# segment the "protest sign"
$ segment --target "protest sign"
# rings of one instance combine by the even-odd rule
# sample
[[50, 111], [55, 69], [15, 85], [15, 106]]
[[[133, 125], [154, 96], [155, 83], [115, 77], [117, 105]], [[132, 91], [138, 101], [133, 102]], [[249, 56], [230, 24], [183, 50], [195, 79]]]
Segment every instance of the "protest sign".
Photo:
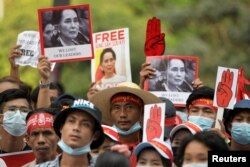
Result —
[[146, 80], [144, 85], [144, 89], [149, 91], [159, 97], [163, 97], [167, 98], [173, 102], [177, 106], [185, 106], [188, 97], [193, 89], [192, 85], [192, 81], [198, 77], [198, 58], [189, 56], [180, 56], [169, 55], [165, 56], [147, 56], [146, 61], [151, 63], [151, 66], [156, 69], [155, 75], [156, 76]]
[[164, 130], [165, 112], [165, 103], [159, 103], [155, 104], [149, 104], [144, 106], [144, 114], [143, 137], [143, 142], [151, 141], [152, 139], [157, 138], [163, 141], [164, 134]]
[[129, 50], [129, 32], [128, 28], [123, 28], [119, 29], [101, 32], [95, 33], [93, 34], [94, 46], [95, 59], [91, 60], [91, 70], [92, 82], [96, 82], [96, 87], [99, 91], [107, 88], [116, 86], [119, 83], [127, 81], [131, 81], [130, 53]]
[[86, 5], [68, 6], [63, 6], [51, 8], [39, 9], [38, 11], [39, 23], [39, 27], [41, 42], [41, 50], [42, 54], [48, 57], [49, 61], [54, 62], [64, 62], [80, 60], [88, 60], [94, 58], [93, 52], [92, 37], [92, 33], [90, 11], [89, 5], [85, 4]]
[[40, 55], [40, 45], [39, 32], [35, 31], [25, 31], [21, 33], [20, 33], [17, 38], [17, 45], [21, 45], [22, 46], [18, 49], [22, 52], [22, 55], [19, 57], [15, 58], [15, 63], [22, 66], [26, 66], [28, 65], [33, 67], [36, 68], [38, 63], [38, 59]]

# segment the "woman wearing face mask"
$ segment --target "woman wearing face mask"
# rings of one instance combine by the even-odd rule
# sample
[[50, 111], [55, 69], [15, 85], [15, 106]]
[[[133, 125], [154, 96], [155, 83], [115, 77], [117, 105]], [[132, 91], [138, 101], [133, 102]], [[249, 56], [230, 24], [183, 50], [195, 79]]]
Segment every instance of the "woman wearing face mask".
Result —
[[51, 40], [53, 40], [52, 43], [54, 47], [61, 46], [67, 46], [76, 45], [89, 44], [89, 37], [83, 34], [81, 30], [80, 29], [80, 20], [77, 9], [65, 9], [63, 10], [57, 10], [53, 12], [53, 16], [52, 17], [53, 23], [56, 28], [57, 33], [56, 37]]
[[230, 149], [236, 151], [250, 151], [250, 100], [241, 100], [234, 105], [234, 109], [230, 111], [228, 111], [228, 117], [226, 118], [226, 122], [228, 122], [226, 125], [228, 132], [231, 133], [231, 142]]
[[220, 136], [213, 132], [207, 132], [209, 131], [205, 132], [201, 132], [197, 133], [193, 136], [188, 137], [181, 143], [176, 160], [175, 160], [177, 167], [207, 167], [208, 165], [208, 151], [229, 151], [229, 147], [228, 146], [225, 142], [223, 138], [220, 137]]
[[21, 151], [30, 149], [24, 142], [24, 137], [26, 130], [26, 124], [25, 120], [28, 113], [29, 112], [31, 111], [30, 100], [29, 96], [26, 93], [19, 89], [10, 89], [0, 93], [0, 113], [1, 111], [0, 120], [2, 126], [0, 126], [0, 132], [1, 136], [0, 145], [0, 154], [3, 153], [7, 153]]

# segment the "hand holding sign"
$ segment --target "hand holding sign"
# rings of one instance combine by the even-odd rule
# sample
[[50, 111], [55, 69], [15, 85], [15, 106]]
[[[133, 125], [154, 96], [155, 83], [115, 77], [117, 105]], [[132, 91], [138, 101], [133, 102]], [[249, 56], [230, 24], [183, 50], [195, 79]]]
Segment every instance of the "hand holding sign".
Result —
[[227, 107], [232, 97], [233, 92], [232, 91], [232, 86], [234, 75], [235, 74], [228, 69], [225, 71], [223, 71], [221, 80], [218, 84], [217, 93], [216, 91], [217, 98], [217, 102], [218, 106], [223, 107]]
[[163, 33], [161, 33], [161, 27], [160, 20], [154, 17], [153, 18], [148, 20], [147, 27], [146, 36], [146, 40], [144, 50], [145, 54], [148, 56], [162, 55], [164, 53], [165, 47], [165, 39], [164, 41], [165, 34]]
[[152, 108], [151, 106], [150, 112], [150, 116], [148, 120], [147, 119], [147, 124], [146, 128], [147, 134], [147, 141], [151, 141], [154, 138], [160, 138], [160, 137], [162, 130], [161, 125], [160, 127], [161, 117], [161, 108], [159, 107], [155, 104]]

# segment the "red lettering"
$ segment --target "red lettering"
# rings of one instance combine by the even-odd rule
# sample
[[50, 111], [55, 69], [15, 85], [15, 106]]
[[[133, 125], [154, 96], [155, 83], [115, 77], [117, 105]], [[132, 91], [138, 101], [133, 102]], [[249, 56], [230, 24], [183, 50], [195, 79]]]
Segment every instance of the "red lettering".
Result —
[[112, 40], [117, 40], [117, 33], [118, 32], [115, 31], [111, 32], [111, 38], [110, 36], [112, 42]]
[[109, 39], [109, 34], [107, 33], [103, 33], [102, 38], [103, 36], [103, 38], [102, 42], [106, 41], [104, 40], [109, 41], [108, 37]]
[[124, 30], [120, 30], [119, 32], [118, 30], [118, 35], [119, 39], [118, 37], [119, 40], [124, 39]]
[[125, 37], [124, 31], [123, 29], [118, 31], [106, 32], [101, 34], [97, 34], [95, 37], [95, 42], [97, 43], [101, 42], [105, 42], [119, 40], [123, 40]]
[[97, 34], [96, 36], [95, 34], [95, 43], [98, 43], [98, 40], [101, 40], [101, 34]]

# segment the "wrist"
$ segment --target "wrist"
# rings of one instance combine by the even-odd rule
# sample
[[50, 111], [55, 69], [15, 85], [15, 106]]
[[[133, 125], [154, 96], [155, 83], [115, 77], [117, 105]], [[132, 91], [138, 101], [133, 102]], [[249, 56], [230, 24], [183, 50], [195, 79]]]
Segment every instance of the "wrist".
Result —
[[50, 86], [50, 82], [48, 81], [44, 81], [40, 80], [39, 85], [40, 88], [49, 88]]

